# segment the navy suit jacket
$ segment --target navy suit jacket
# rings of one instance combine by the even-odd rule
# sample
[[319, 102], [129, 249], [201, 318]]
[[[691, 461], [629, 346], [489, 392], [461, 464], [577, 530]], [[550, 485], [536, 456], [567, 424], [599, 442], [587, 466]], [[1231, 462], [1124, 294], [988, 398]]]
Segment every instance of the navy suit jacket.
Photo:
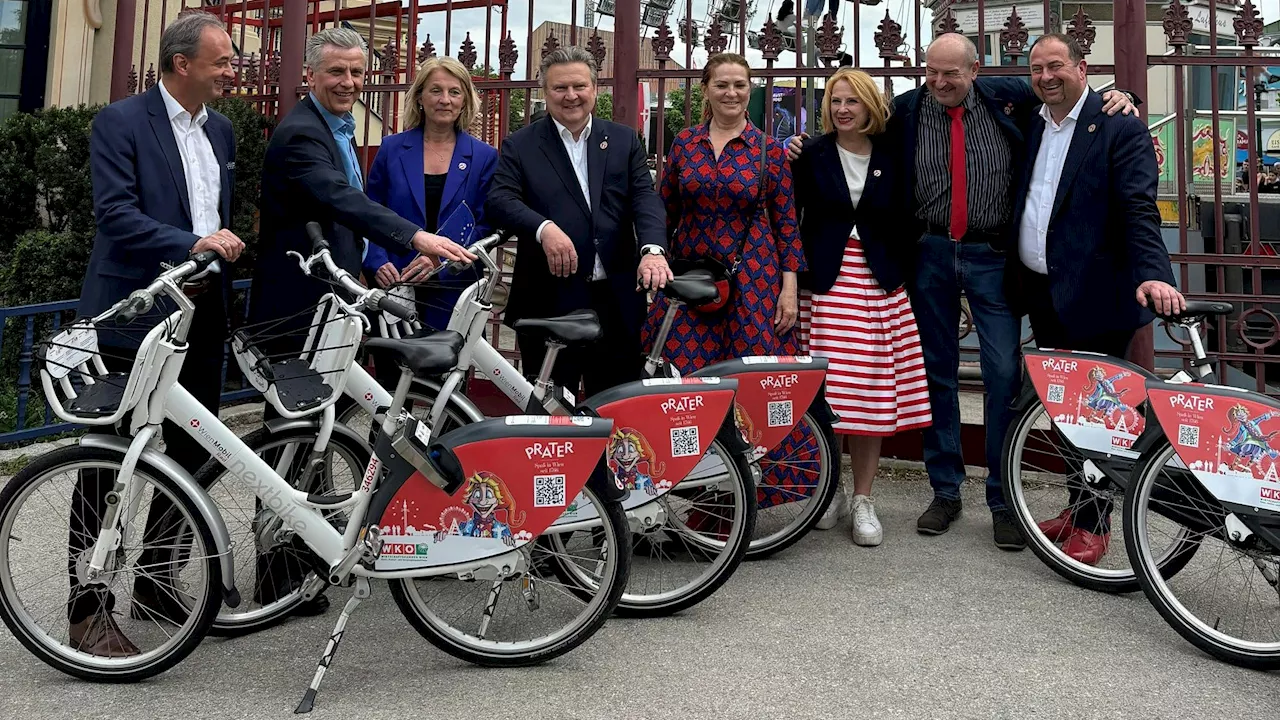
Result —
[[[589, 206], [551, 116], [515, 132], [504, 141], [485, 212], [491, 224], [518, 236], [518, 258], [504, 320], [509, 326], [522, 317], [550, 317], [590, 306], [589, 284], [599, 246], [603, 267], [627, 325], [626, 332], [639, 333], [644, 307], [642, 294], [636, 290], [640, 247], [651, 244], [667, 249], [666, 214], [649, 170], [643, 145], [634, 129], [595, 117], [587, 147]], [[554, 221], [573, 242], [578, 256], [578, 271], [566, 279], [551, 275], [544, 250], [536, 239], [536, 231], [544, 220]]]
[[[98, 315], [137, 289], [143, 288], [159, 275], [161, 262], [177, 264], [185, 260], [199, 237], [194, 234], [185, 173], [159, 84], [146, 92], [109, 104], [96, 115], [91, 128], [90, 161], [97, 231], [80, 297], [79, 313], [85, 316]], [[232, 192], [234, 184], [235, 141], [231, 123], [226, 117], [209, 108], [205, 129], [220, 169], [221, 192], [219, 206], [222, 229], [230, 226]], [[230, 297], [231, 272], [225, 266], [221, 274], [224, 302]]]
[[350, 185], [333, 133], [309, 96], [301, 100], [274, 131], [264, 158], [258, 262], [253, 283], [254, 290], [248, 319], [251, 324], [299, 316], [278, 326], [280, 331], [305, 327], [312, 322], [308, 313], [332, 287], [317, 278], [307, 278], [296, 260], [285, 254], [292, 249], [307, 258], [311, 253], [311, 242], [304, 229], [308, 222], [318, 222], [330, 244], [331, 257], [337, 265], [353, 275], [360, 274], [364, 238], [375, 244], [409, 251], [413, 236], [421, 227], [370, 199], [361, 189]]
[[827, 293], [837, 280], [847, 241], [855, 227], [870, 270], [884, 291], [893, 292], [903, 285], [903, 250], [906, 246], [901, 237], [901, 218], [892, 212], [901, 169], [890, 142], [883, 134], [871, 138], [873, 148], [863, 191], [856, 210], [850, 198], [835, 134], [831, 132], [806, 141], [801, 154], [792, 165], [796, 201], [801, 214], [800, 234], [809, 270], [800, 273], [800, 286], [816, 293]]
[[[979, 77], [974, 82], [974, 90], [985, 105], [1008, 142], [1011, 155], [1009, 192], [1011, 201], [1016, 193], [1019, 180], [1024, 174], [1028, 159], [1024, 130], [1039, 102], [1025, 78]], [[917, 217], [919, 208], [915, 197], [914, 184], [917, 143], [918, 115], [921, 103], [929, 91], [924, 85], [894, 99], [894, 109], [886, 134], [900, 144], [902, 171], [898, 190], [900, 219], [908, 229], [910, 248], [909, 256], [914, 257], [914, 250], [925, 229], [925, 222]], [[993, 247], [1001, 252], [1016, 246], [1016, 222], [1011, 222]]]
[[[370, 198], [394, 211], [399, 216], [426, 228], [423, 150], [424, 130], [420, 127], [383, 138], [381, 146], [369, 170], [366, 192]], [[496, 149], [464, 132], [458, 132], [455, 146], [449, 165], [439, 212], [436, 221], [438, 228], [463, 202], [469, 207], [476, 220], [474, 239], [480, 239], [489, 233], [489, 227], [485, 215], [485, 201], [499, 156]], [[364, 266], [368, 277], [372, 277], [379, 267], [389, 262], [402, 269], [417, 256], [417, 252], [383, 248], [371, 242]]]
[[[1158, 168], [1149, 131], [1140, 117], [1104, 114], [1100, 95], [1090, 89], [1076, 124], [1055, 197], [1046, 242], [1048, 276], [1053, 304], [1061, 322], [1070, 327], [1090, 328], [1102, 332], [1136, 329], [1154, 321], [1154, 316], [1135, 302], [1136, 287], [1150, 279], [1175, 284], [1168, 252], [1161, 235], [1161, 217], [1157, 206]], [[1017, 188], [1014, 228], [1020, 225], [1033, 167], [1046, 123], [1037, 113], [1030, 126], [1027, 164]], [[1012, 281], [1011, 299], [1018, 310], [1017, 280]], [[1021, 261], [1009, 265], [1019, 270]]]

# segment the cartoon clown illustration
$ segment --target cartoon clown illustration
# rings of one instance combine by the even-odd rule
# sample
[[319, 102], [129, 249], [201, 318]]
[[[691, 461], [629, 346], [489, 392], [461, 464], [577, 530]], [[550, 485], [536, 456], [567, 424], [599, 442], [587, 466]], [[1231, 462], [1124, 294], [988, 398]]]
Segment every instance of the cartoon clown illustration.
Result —
[[1230, 464], [1232, 470], [1252, 472], [1253, 467], [1259, 465], [1264, 456], [1274, 460], [1280, 456], [1280, 452], [1270, 446], [1270, 441], [1280, 430], [1263, 435], [1260, 425], [1264, 422], [1278, 416], [1276, 412], [1268, 412], [1250, 420], [1248, 408], [1238, 403], [1228, 411], [1227, 415], [1230, 426], [1221, 430], [1228, 439], [1225, 443], [1226, 450], [1234, 456]]
[[744, 440], [750, 445], [754, 446], [758, 444], [761, 438], [761, 433], [756, 431], [749, 415], [740, 403], [735, 400], [733, 407], [734, 417], [735, 422]]
[[[489, 471], [481, 471], [469, 478], [464, 493], [465, 503], [472, 510], [466, 523], [458, 527], [458, 534], [465, 537], [486, 538], [498, 538], [511, 547], [516, 543], [511, 531], [512, 526], [518, 527], [523, 524], [525, 514], [516, 512], [515, 501], [500, 479]], [[449, 532], [443, 529], [435, 534], [436, 543], [442, 541]], [[497, 519], [497, 510], [504, 510], [508, 523], [503, 523]]]
[[[643, 436], [632, 427], [623, 427], [612, 435], [606, 450], [609, 467], [619, 488], [627, 491], [640, 489], [652, 496], [658, 495], [653, 477], [662, 475], [666, 465], [657, 462], [655, 454]], [[640, 466], [643, 461], [648, 473], [641, 472]]]
[[1127, 392], [1129, 388], [1117, 389], [1114, 383], [1131, 375], [1127, 370], [1107, 378], [1103, 368], [1096, 366], [1088, 371], [1087, 376], [1092, 385], [1085, 390], [1089, 393], [1084, 402], [1089, 414], [1089, 419], [1098, 422], [1113, 421], [1117, 413], [1129, 412], [1134, 414], [1134, 422], [1138, 421], [1134, 410], [1120, 399]]

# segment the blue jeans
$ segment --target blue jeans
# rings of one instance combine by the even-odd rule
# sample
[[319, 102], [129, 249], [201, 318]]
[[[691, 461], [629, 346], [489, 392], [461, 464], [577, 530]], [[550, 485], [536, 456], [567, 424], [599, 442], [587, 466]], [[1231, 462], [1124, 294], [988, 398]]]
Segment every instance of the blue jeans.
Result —
[[958, 501], [965, 472], [960, 439], [961, 423], [958, 385], [961, 291], [967, 298], [980, 343], [980, 363], [985, 390], [985, 434], [986, 460], [989, 471], [986, 483], [987, 505], [994, 511], [1005, 507], [1001, 478], [1002, 443], [1012, 418], [1012, 408], [1021, 386], [1020, 349], [1021, 322], [1009, 308], [1004, 289], [1005, 255], [985, 243], [958, 243], [941, 236], [926, 234], [920, 240], [912, 306], [916, 316], [928, 378], [933, 424], [924, 432], [924, 459], [935, 496]]

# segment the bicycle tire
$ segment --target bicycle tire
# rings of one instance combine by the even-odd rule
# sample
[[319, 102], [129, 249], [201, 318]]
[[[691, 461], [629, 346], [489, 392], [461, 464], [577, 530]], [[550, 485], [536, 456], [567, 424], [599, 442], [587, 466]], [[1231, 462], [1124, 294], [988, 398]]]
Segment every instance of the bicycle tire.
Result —
[[[112, 659], [110, 667], [94, 667], [52, 650], [38, 635], [25, 621], [27, 613], [19, 608], [21, 603], [11, 596], [12, 582], [7, 559], [0, 563], [0, 617], [18, 641], [44, 663], [68, 675], [92, 682], [132, 683], [158, 675], [170, 669], [192, 652], [206, 635], [221, 604], [222, 579], [213, 532], [203, 519], [196, 504], [179, 486], [144, 460], [139, 460], [135, 472], [165, 491], [183, 511], [205, 550], [200, 556], [207, 582], [203, 592], [190, 594], [201, 599], [201, 607], [176, 632], [186, 634], [168, 650], [142, 662], [134, 663]], [[27, 487], [58, 467], [96, 461], [120, 465], [125, 455], [110, 450], [75, 445], [62, 448], [41, 456], [22, 469], [0, 491], [0, 537], [10, 538], [11, 516]]]
[[[233, 637], [253, 633], [276, 625], [287, 619], [303, 601], [302, 590], [300, 586], [258, 610], [248, 610], [247, 606], [253, 603], [252, 594], [247, 594], [239, 608], [223, 608], [215, 619], [209, 634], [219, 637]], [[273, 446], [293, 442], [305, 444], [315, 443], [316, 430], [308, 428], [300, 428], [273, 433], [263, 426], [243, 437], [242, 441], [258, 455]], [[332, 433], [328, 446], [350, 458], [359, 466], [353, 473], [353, 482], [359, 484], [372, 453], [364, 446], [339, 433]], [[210, 495], [217, 506], [216, 486], [226, 475], [224, 466], [212, 460], [198, 471], [196, 480], [210, 491]], [[254, 547], [255, 538], [251, 535], [247, 542], [233, 537], [233, 544], [238, 547], [243, 546]], [[229, 517], [229, 513], [219, 506], [219, 511], [225, 519]], [[293, 478], [284, 478], [293, 486]], [[237, 568], [246, 564], [237, 561]]]
[[500, 647], [508, 643], [491, 643], [481, 646], [466, 641], [461, 632], [449, 632], [435, 626], [425, 613], [430, 611], [415, 601], [416, 592], [412, 585], [414, 578], [389, 580], [391, 593], [406, 620], [434, 646], [452, 656], [479, 666], [492, 667], [518, 667], [536, 665], [566, 654], [593, 636], [615, 610], [625, 588], [632, 554], [630, 529], [620, 503], [603, 501], [588, 487], [584, 486], [583, 492], [591, 503], [603, 510], [601, 530], [611, 547], [618, 550], [607, 564], [611, 568], [606, 572], [608, 585], [598, 596], [603, 600], [595, 603], [586, 619], [577, 628], [544, 647], [535, 648], [522, 652], [510, 647]]
[[[792, 546], [808, 534], [821, 519], [836, 496], [841, 472], [841, 458], [834, 430], [829, 422], [806, 411], [800, 422], [809, 421], [809, 426], [817, 429], [816, 437], [826, 446], [827, 467], [819, 470], [820, 484], [814, 495], [816, 501], [806, 508], [807, 517], [793, 527], [784, 528], [785, 532], [763, 538], [751, 538], [744, 560], [749, 561], [767, 558]], [[759, 530], [757, 510], [757, 524], [755, 530]]]
[[[1086, 565], [1069, 557], [1039, 529], [1037, 521], [1026, 504], [1022, 478], [1022, 458], [1026, 448], [1026, 443], [1035, 423], [1045, 411], [1038, 396], [1028, 396], [1015, 410], [1015, 416], [1006, 435], [1002, 453], [1002, 485], [1008, 508], [1016, 519], [1031, 550], [1043, 563], [1060, 576], [1079, 586], [1090, 590], [1111, 594], [1122, 594], [1140, 590], [1140, 585], [1132, 566], [1122, 569], [1102, 569]], [[1190, 560], [1198, 545], [1192, 543], [1188, 546], [1171, 547], [1162, 566], [1170, 577], [1181, 570]]]
[[1148, 541], [1141, 510], [1145, 508], [1162, 469], [1175, 456], [1175, 449], [1166, 437], [1146, 450], [1135, 467], [1132, 480], [1126, 490], [1125, 515], [1125, 538], [1130, 560], [1142, 589], [1148, 600], [1169, 626], [1186, 640], [1206, 654], [1233, 665], [1256, 670], [1269, 671], [1280, 669], [1280, 642], [1271, 650], [1248, 649], [1230, 641], [1225, 634], [1198, 621], [1174, 595], [1165, 582], [1171, 575], [1156, 571], [1149, 559], [1150, 551], [1145, 549]]

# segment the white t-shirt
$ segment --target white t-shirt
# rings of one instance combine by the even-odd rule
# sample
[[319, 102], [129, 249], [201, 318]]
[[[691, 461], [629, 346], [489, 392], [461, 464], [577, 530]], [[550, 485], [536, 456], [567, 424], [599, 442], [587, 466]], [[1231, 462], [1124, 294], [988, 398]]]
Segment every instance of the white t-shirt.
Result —
[[865, 155], [857, 154], [837, 145], [841, 162], [851, 201], [855, 209], [858, 205], [866, 182], [870, 158], [869, 154]]

